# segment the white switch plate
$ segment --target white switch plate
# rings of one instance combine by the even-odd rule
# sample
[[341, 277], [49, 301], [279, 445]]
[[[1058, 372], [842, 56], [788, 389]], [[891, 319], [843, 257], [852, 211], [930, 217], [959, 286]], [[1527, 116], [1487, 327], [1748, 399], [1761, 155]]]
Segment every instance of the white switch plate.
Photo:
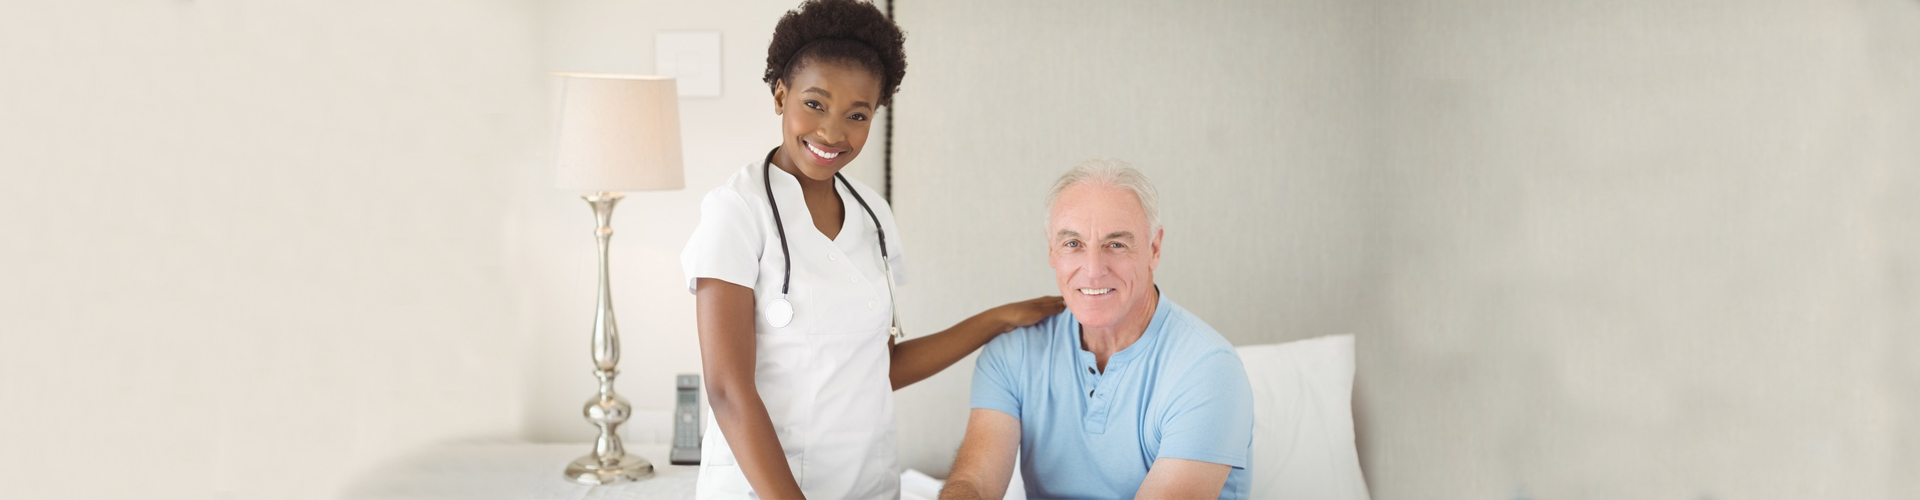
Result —
[[656, 73], [661, 76], [675, 77], [679, 97], [717, 97], [722, 94], [721, 61], [721, 34], [717, 31], [702, 31], [698, 32], [664, 32], [656, 34]]

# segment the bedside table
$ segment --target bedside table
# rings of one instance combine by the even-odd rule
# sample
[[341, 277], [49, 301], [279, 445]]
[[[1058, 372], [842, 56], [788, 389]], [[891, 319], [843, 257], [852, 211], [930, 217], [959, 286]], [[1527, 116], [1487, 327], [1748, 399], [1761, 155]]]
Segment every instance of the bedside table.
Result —
[[592, 450], [591, 443], [541, 444], [505, 442], [484, 442], [437, 446], [401, 459], [383, 464], [356, 480], [340, 497], [355, 500], [556, 500], [679, 499], [693, 498], [699, 469], [698, 465], [678, 466], [667, 464], [668, 448], [665, 444], [643, 444], [627, 446], [627, 451], [645, 458], [654, 464], [654, 476], [640, 481], [610, 486], [600, 486], [575, 483], [562, 474], [568, 463]]

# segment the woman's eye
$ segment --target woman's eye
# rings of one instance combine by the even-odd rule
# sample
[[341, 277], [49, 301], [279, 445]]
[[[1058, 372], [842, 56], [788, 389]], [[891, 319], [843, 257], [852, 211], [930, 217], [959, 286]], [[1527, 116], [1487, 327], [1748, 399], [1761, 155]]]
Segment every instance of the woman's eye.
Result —
[[809, 100], [804, 102], [807, 107], [818, 110], [818, 109], [822, 109], [820, 105], [817, 101], [813, 101]]
[[867, 116], [863, 114], [854, 114], [849, 118], [855, 121], [867, 121]]

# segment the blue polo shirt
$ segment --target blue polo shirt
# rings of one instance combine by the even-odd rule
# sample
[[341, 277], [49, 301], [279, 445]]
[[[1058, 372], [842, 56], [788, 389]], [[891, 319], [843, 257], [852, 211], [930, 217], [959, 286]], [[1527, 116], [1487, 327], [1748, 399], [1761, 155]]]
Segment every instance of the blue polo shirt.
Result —
[[1178, 458], [1233, 466], [1219, 498], [1240, 499], [1248, 496], [1254, 401], [1243, 365], [1232, 346], [1211, 327], [1161, 294], [1152, 320], [1140, 339], [1110, 358], [1104, 372], [1098, 371], [1094, 355], [1080, 346], [1081, 327], [1070, 310], [1000, 336], [987, 344], [977, 359], [971, 392], [971, 406], [1004, 412], [1021, 420], [1021, 469], [1029, 498], [1132, 498], [1157, 458]]

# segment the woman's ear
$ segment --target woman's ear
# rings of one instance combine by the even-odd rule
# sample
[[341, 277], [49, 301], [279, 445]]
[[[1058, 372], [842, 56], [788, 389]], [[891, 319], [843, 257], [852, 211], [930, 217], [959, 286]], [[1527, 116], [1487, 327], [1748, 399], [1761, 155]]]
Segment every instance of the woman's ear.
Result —
[[776, 115], [783, 115], [784, 98], [787, 91], [787, 87], [783, 79], [781, 80], [776, 80], [773, 91], [774, 111]]

